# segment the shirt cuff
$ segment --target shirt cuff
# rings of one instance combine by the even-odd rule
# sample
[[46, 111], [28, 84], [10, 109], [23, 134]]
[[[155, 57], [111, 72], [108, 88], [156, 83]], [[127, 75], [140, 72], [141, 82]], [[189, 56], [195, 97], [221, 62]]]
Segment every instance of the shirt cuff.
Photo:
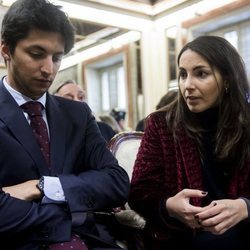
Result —
[[[58, 177], [44, 176], [44, 192], [45, 196], [43, 200], [44, 202], [48, 197], [47, 201], [52, 201], [61, 202], [66, 202], [65, 196], [60, 181]], [[51, 202], [47, 202], [49, 203]]]

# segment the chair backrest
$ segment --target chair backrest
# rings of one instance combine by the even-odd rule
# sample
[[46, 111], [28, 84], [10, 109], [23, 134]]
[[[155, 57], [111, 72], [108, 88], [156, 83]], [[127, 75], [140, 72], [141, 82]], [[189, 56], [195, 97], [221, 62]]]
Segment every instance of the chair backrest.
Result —
[[127, 172], [129, 176], [130, 180], [131, 180], [134, 165], [143, 134], [143, 132], [137, 131], [122, 131], [114, 136], [108, 143], [107, 146], [109, 149], [111, 151], [118, 161], [120, 166], [122, 166]]

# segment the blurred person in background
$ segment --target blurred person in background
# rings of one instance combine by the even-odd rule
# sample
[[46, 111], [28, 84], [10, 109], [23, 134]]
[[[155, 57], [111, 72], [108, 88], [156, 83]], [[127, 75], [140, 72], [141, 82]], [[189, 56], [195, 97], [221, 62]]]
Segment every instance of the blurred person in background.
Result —
[[117, 108], [113, 108], [110, 113], [110, 114], [117, 122], [122, 132], [123, 131], [130, 130], [130, 129], [126, 127], [125, 116], [126, 118], [126, 112], [122, 110], [118, 110]]
[[[59, 96], [76, 101], [84, 102], [88, 102], [87, 101], [86, 91], [83, 90], [80, 85], [75, 82], [76, 81], [69, 79], [71, 80], [68, 80], [59, 85], [59, 86], [54, 93], [55, 95]], [[106, 123], [101, 121], [100, 120], [99, 118], [95, 116], [97, 120], [97, 124], [103, 137], [104, 137], [107, 142], [115, 135], [115, 131]]]
[[[160, 100], [156, 106], [156, 110], [158, 110], [163, 107], [175, 100], [178, 94], [178, 90], [169, 90], [166, 94], [162, 96]], [[138, 122], [135, 129], [136, 131], [140, 131], [144, 132], [145, 128], [146, 118], [144, 118]]]
[[113, 130], [114, 131], [116, 132], [114, 133], [118, 133], [122, 131], [123, 131], [119, 124], [118, 123], [113, 116], [106, 114], [102, 115], [99, 116], [99, 117], [101, 121], [109, 125]]
[[75, 80], [69, 79], [60, 84], [54, 92], [55, 95], [67, 98], [68, 99], [74, 100], [76, 101], [87, 102], [87, 100], [86, 91], [83, 90], [80, 85], [77, 84]]

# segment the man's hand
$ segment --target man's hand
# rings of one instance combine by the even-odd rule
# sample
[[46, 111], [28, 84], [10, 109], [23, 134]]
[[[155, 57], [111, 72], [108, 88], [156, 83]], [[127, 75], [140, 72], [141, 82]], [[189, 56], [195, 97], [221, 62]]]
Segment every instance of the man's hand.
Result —
[[37, 187], [35, 186], [38, 184], [39, 180], [38, 179], [36, 180], [30, 180], [16, 185], [5, 187], [2, 188], [3, 191], [10, 194], [10, 196], [23, 200], [31, 201], [40, 199], [41, 197], [41, 193]]

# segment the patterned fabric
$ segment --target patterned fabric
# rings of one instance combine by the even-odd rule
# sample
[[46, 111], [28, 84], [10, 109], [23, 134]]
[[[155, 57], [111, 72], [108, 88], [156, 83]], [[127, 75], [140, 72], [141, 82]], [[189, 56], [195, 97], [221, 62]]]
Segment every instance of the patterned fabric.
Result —
[[44, 157], [48, 166], [50, 165], [50, 147], [48, 133], [46, 124], [42, 117], [42, 110], [44, 109], [43, 105], [39, 102], [33, 102], [31, 101], [21, 105], [21, 107], [24, 111], [24, 112], [28, 113], [30, 120], [30, 125], [37, 140]]
[[54, 244], [50, 245], [49, 248], [51, 250], [68, 250], [72, 249], [79, 250], [88, 250], [88, 248], [85, 244], [83, 240], [77, 235], [73, 234], [70, 242], [66, 242]]
[[[202, 178], [201, 165], [200, 157], [196, 145], [195, 141], [191, 140], [185, 133], [183, 129], [179, 129], [178, 134], [178, 142], [175, 141], [171, 132], [167, 127], [165, 115], [166, 117], [166, 112], [156, 112], [149, 117], [146, 124], [146, 128], [137, 157], [134, 168], [131, 183], [131, 189], [129, 202], [130, 206], [142, 215], [156, 222], [161, 220], [159, 213], [159, 205], [162, 200], [169, 197], [186, 188], [204, 190]], [[236, 170], [231, 179], [226, 193], [227, 197], [233, 199], [241, 196], [246, 197], [250, 197], [250, 162], [247, 162], [244, 168]], [[200, 199], [193, 199], [192, 202], [195, 205], [200, 205]]]

